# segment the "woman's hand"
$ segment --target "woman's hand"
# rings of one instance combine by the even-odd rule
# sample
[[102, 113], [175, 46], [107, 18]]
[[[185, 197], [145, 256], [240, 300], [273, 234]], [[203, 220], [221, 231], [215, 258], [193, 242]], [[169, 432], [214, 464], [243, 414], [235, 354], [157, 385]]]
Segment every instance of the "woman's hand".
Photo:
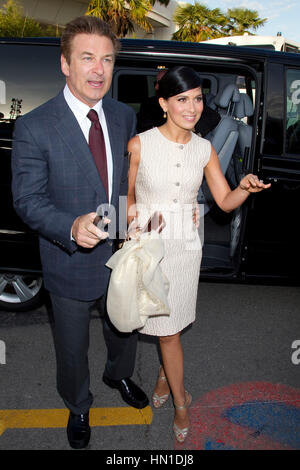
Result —
[[268, 189], [271, 185], [271, 183], [267, 184], [264, 184], [262, 180], [259, 180], [257, 176], [252, 174], [248, 174], [241, 180], [239, 186], [241, 189], [250, 193], [256, 193], [260, 192], [265, 189]]
[[265, 189], [269, 188], [272, 184], [264, 184], [256, 175], [250, 174], [246, 175], [240, 182], [239, 186], [232, 190], [223, 174], [218, 156], [214, 148], [212, 146], [211, 151], [210, 159], [204, 170], [206, 180], [213, 197], [218, 206], [224, 211], [228, 213], [242, 205], [251, 194], [260, 192]]
[[193, 222], [195, 226], [196, 229], [198, 229], [200, 224], [200, 212], [198, 204], [197, 204], [195, 208], [193, 210]]
[[139, 239], [141, 229], [138, 223], [138, 221], [136, 217], [134, 217], [129, 224], [126, 234], [126, 240], [135, 239], [135, 240]]

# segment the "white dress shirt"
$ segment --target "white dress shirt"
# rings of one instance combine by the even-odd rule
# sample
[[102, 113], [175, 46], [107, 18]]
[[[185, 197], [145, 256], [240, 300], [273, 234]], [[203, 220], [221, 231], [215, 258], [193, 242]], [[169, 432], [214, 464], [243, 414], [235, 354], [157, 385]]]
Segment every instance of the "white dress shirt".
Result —
[[[89, 141], [89, 133], [91, 122], [87, 115], [90, 109], [94, 109], [98, 114], [100, 123], [102, 127], [103, 132], [105, 141], [107, 164], [109, 193], [109, 203], [111, 199], [112, 190], [113, 172], [113, 164], [111, 148], [109, 138], [106, 121], [102, 106], [102, 99], [92, 108], [87, 105], [74, 96], [66, 83], [64, 90], [64, 96], [67, 103], [76, 118], [81, 129], [88, 144]], [[94, 210], [96, 211], [96, 207]]]

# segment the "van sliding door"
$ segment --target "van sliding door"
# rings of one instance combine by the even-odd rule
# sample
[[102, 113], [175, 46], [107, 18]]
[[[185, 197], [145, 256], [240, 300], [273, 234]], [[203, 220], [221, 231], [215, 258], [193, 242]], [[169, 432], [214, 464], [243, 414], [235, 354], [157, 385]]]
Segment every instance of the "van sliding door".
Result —
[[[247, 271], [271, 277], [281, 277], [300, 279], [299, 272], [300, 251], [299, 247], [300, 233], [298, 219], [300, 200], [300, 67], [285, 65], [279, 62], [269, 64], [265, 83], [264, 108], [262, 135], [257, 163], [260, 178], [273, 184], [270, 189], [252, 198], [252, 203], [248, 223], [248, 242]], [[298, 58], [295, 54], [295, 63]]]

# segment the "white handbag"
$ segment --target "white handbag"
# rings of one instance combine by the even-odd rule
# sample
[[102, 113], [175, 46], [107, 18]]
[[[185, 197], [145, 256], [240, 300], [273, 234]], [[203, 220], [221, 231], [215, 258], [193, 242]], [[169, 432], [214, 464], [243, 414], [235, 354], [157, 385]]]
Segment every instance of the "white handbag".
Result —
[[106, 264], [112, 271], [108, 288], [107, 303], [107, 311], [112, 324], [121, 332], [131, 332], [136, 329], [143, 327], [150, 316], [159, 315], [170, 315], [168, 300], [169, 283], [160, 266], [160, 262], [164, 255], [164, 246], [162, 240], [157, 232], [153, 231], [151, 232], [143, 233], [138, 240], [130, 240], [125, 242], [122, 248], [112, 255]]

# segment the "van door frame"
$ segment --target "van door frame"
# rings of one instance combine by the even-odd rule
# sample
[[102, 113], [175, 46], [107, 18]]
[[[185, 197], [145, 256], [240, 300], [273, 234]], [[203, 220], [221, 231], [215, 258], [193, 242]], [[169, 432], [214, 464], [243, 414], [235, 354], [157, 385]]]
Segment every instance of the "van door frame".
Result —
[[[252, 76], [255, 81], [256, 87], [255, 100], [254, 104], [253, 131], [251, 146], [247, 163], [243, 168], [244, 173], [252, 173], [257, 165], [256, 151], [257, 143], [257, 133], [255, 130], [262, 124], [260, 100], [261, 100], [262, 84], [263, 75], [260, 71], [262, 70], [262, 60], [257, 58], [246, 63], [245, 59], [233, 58], [229, 58], [228, 62], [222, 57], [219, 58], [214, 55], [210, 61], [209, 56], [205, 57], [196, 55], [187, 57], [180, 54], [178, 56], [178, 63], [185, 64], [194, 67], [200, 63], [203, 65], [205, 58], [205, 66], [209, 74], [209, 66], [219, 66], [230, 73], [231, 69], [233, 74], [237, 71], [246, 75]], [[247, 221], [249, 204], [249, 200], [242, 206], [241, 213], [241, 230], [237, 247], [233, 260], [232, 269], [229, 274], [219, 273], [215, 272], [211, 273], [201, 273], [202, 278], [209, 278], [222, 279], [227, 278], [244, 279], [243, 264], [246, 258], [247, 245], [246, 232], [245, 228]], [[131, 68], [130, 65], [122, 65], [122, 55], [115, 70], [112, 89], [112, 97], [117, 99], [117, 93], [116, 82], [119, 75], [128, 72], [128, 74], [146, 74], [151, 72], [151, 67], [149, 67], [149, 55], [143, 56], [143, 52], [139, 53], [134, 54], [135, 62], [135, 66]], [[153, 69], [159, 64], [170, 66], [170, 59], [163, 54], [156, 54], [153, 58]], [[148, 62], [148, 66], [144, 68], [138, 66], [138, 60], [144, 60]], [[171, 65], [177, 63], [173, 55]], [[125, 63], [128, 61], [127, 53]]]

